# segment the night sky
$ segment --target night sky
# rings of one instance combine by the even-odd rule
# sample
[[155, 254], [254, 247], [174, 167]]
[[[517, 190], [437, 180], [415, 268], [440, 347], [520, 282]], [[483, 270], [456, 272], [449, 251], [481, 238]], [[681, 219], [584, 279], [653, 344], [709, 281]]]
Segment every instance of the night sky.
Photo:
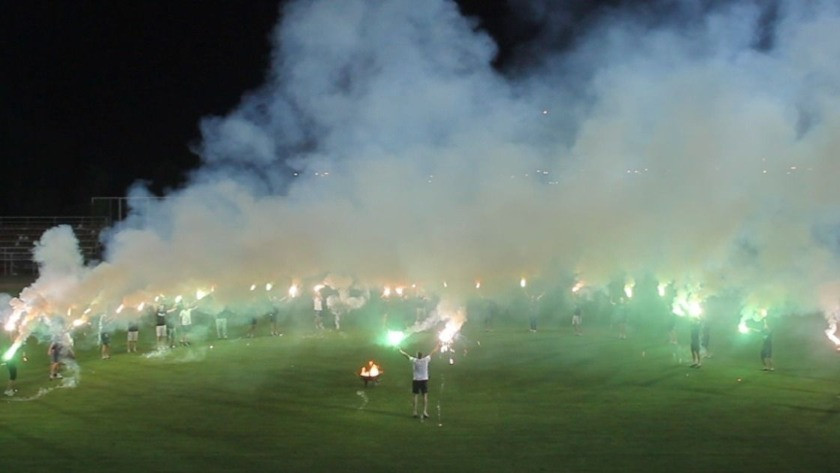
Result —
[[[199, 164], [199, 159], [189, 148], [198, 140], [198, 120], [204, 116], [225, 114], [238, 103], [242, 95], [262, 84], [270, 56], [269, 37], [279, 18], [281, 3], [275, 0], [157, 2], [153, 1], [0, 2], [0, 59], [4, 67], [0, 79], [0, 154], [4, 163], [0, 186], [0, 215], [89, 215], [91, 196], [122, 196], [131, 183], [144, 180], [154, 192], [162, 193], [183, 183], [187, 172]], [[461, 11], [478, 18], [480, 27], [488, 31], [501, 46], [494, 64], [501, 72], [511, 73], [528, 58], [527, 46], [540, 32], [539, 25], [518, 15], [517, 0], [460, 0]], [[618, 1], [578, 1], [555, 2], [568, 12], [568, 20], [554, 39], [563, 47], [574, 39], [574, 32], [600, 9], [623, 3]]]

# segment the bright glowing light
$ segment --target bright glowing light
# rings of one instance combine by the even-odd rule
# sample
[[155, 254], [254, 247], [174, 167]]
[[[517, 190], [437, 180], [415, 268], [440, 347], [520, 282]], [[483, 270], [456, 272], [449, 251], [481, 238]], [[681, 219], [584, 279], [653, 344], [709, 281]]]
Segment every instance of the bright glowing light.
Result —
[[696, 317], [700, 316], [703, 312], [702, 306], [701, 306], [699, 301], [691, 301], [688, 305], [688, 314], [691, 316]]
[[266, 282], [265, 289], [267, 291], [271, 291], [273, 287], [273, 283], [269, 283], [271, 282], [267, 283]]
[[141, 302], [137, 307], [137, 311], [142, 311], [145, 307], [145, 302]]
[[445, 281], [443, 281], [443, 286], [444, 288], [448, 288], [448, 283]]
[[84, 324], [85, 323], [85, 319], [83, 318], [78, 318], [80, 319], [76, 319], [72, 322], [72, 326], [74, 327], [78, 327]]
[[314, 292], [318, 292], [326, 286], [323, 284], [318, 284], [313, 287]]
[[122, 312], [122, 311], [125, 307], [125, 305], [124, 304], [120, 304], [116, 310], [115, 312], [118, 314]]
[[766, 317], [768, 312], [766, 308], [759, 309], [752, 305], [748, 305], [741, 310], [741, 316], [738, 331], [741, 333], [749, 333], [751, 330], [747, 324], [748, 320], [759, 321]]
[[400, 344], [406, 337], [405, 332], [399, 331], [389, 330], [387, 333], [387, 342], [389, 346], [396, 346]]
[[657, 291], [660, 297], [664, 297], [666, 292], [667, 284], [668, 283], [659, 283], [657, 287]]
[[391, 296], [392, 291], [390, 287], [389, 286], [385, 286], [383, 290], [382, 296], [386, 298]]
[[481, 287], [481, 283], [480, 281], [476, 281], [475, 286], [476, 289], [480, 289]]
[[402, 287], [397, 287], [395, 290], [396, 294], [401, 297], [404, 293], [404, 288]]
[[13, 332], [16, 328], [18, 322], [23, 314], [23, 309], [15, 309], [12, 313], [4, 325], [4, 329], [9, 332]]
[[85, 315], [89, 314], [92, 310], [92, 309], [93, 308], [89, 307], [82, 313]]
[[177, 295], [175, 299], [175, 303], [179, 303], [183, 300], [183, 296], [181, 295]]
[[521, 288], [525, 288], [527, 284], [527, 282], [525, 278], [523, 276], [520, 281], [520, 286]]
[[837, 337], [835, 333], [837, 329], [837, 320], [833, 318], [829, 322], [829, 328], [825, 330], [825, 334], [836, 346], [840, 346], [840, 338]]
[[446, 325], [442, 331], [438, 335], [438, 339], [443, 345], [447, 345], [451, 344], [459, 329], [460, 329], [460, 325], [450, 321]]
[[200, 300], [207, 296], [210, 293], [201, 289], [197, 289], [195, 295], [196, 300]]
[[256, 284], [252, 284], [250, 287], [250, 291], [254, 291], [255, 290], [257, 286]]
[[584, 284], [582, 281], [578, 281], [572, 288], [572, 292], [575, 293], [577, 293], [583, 288]]
[[628, 298], [632, 298], [634, 293], [634, 289], [635, 283], [636, 282], [631, 279], [628, 283], [625, 284], [624, 288], [624, 292], [627, 297]]
[[682, 316], [698, 317], [703, 313], [702, 302], [698, 296], [690, 293], [680, 292], [674, 300], [672, 304], [672, 310], [675, 315]]
[[3, 361], [8, 361], [12, 359], [12, 358], [15, 354], [22, 344], [22, 340], [16, 340], [8, 350], [4, 353], [3, 358], [2, 356]]
[[289, 297], [293, 297], [291, 298], [297, 297], [299, 290], [298, 286], [296, 284], [292, 284], [289, 288], [288, 293]]

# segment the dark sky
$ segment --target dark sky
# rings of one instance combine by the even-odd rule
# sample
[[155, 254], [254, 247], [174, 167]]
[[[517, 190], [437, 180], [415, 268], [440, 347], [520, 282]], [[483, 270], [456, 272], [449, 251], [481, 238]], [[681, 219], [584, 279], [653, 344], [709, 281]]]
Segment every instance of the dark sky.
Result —
[[[133, 181], [144, 180], [157, 193], [182, 183], [186, 172], [199, 162], [188, 146], [198, 138], [197, 124], [202, 116], [225, 114], [237, 104], [242, 94], [261, 85], [270, 55], [269, 36], [281, 13], [278, 0], [187, 0], [172, 2], [131, 0], [0, 1], [0, 155], [4, 166], [0, 183], [0, 215], [89, 214], [92, 196], [122, 196]], [[503, 46], [495, 64], [503, 70], [519, 46], [530, 41], [537, 34], [534, 25], [511, 14], [519, 0], [459, 0], [463, 12], [481, 18], [481, 23]], [[579, 15], [599, 4], [621, 3], [569, 0], [561, 3]]]

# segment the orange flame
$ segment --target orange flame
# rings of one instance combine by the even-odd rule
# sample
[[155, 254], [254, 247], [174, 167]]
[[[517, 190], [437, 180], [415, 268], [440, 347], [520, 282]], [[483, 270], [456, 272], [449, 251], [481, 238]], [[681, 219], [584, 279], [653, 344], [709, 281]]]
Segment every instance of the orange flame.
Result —
[[370, 378], [374, 378], [378, 376], [383, 372], [377, 364], [373, 361], [369, 361], [367, 366], [363, 366], [361, 369], [360, 374], [361, 377]]

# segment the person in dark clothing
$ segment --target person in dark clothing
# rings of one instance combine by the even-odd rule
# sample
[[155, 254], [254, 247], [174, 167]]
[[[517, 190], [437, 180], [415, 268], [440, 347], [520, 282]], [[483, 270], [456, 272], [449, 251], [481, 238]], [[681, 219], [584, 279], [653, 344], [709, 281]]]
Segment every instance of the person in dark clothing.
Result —
[[690, 332], [691, 341], [690, 344], [692, 359], [692, 363], [689, 367], [696, 368], [701, 368], [701, 360], [700, 351], [701, 347], [700, 342], [701, 322], [698, 318], [697, 320], [692, 321]]
[[761, 331], [763, 339], [762, 346], [760, 354], [763, 366], [763, 371], [774, 371], [772, 340], [772, 331], [769, 326], [766, 319], [764, 321], [764, 329]]

